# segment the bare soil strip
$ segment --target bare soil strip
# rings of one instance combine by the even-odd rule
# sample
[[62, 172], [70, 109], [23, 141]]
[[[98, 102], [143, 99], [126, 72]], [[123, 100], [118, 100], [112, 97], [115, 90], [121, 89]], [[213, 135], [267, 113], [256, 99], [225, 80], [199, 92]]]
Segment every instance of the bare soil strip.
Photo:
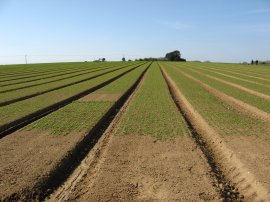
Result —
[[212, 76], [206, 74], [196, 70], [192, 68], [190, 68], [188, 69], [199, 74], [206, 77], [216, 80], [220, 82], [234, 87], [251, 94], [262, 98], [270, 101], [270, 96], [256, 91], [242, 86], [228, 81], [226, 81], [222, 79]]
[[25, 96], [21, 97], [6, 101], [2, 102], [0, 102], [0, 107], [3, 106], [4, 106], [17, 102], [32, 98], [36, 96], [37, 96], [50, 92], [64, 88], [70, 86], [81, 83], [86, 81], [91, 80], [98, 77], [105, 75], [118, 70], [126, 68], [129, 66], [133, 66], [132, 65], [128, 65], [123, 67], [122, 67], [105, 72], [94, 76], [92, 76], [88, 78], [78, 81], [63, 85], [40, 92], [35, 93]]
[[226, 102], [231, 105], [236, 107], [240, 110], [253, 116], [269, 123], [270, 123], [270, 114], [259, 109], [242, 101], [232, 97], [226, 94], [219, 91], [212, 87], [193, 77], [181, 71], [177, 68], [175, 68], [178, 72], [200, 85], [209, 92], [211, 93], [218, 98]]
[[[11, 150], [12, 155], [14, 153], [14, 159], [9, 156], [5, 157], [13, 161], [0, 175], [13, 177], [17, 176], [14, 180], [15, 185], [6, 186], [6, 188], [12, 187], [17, 190], [14, 194], [14, 190], [6, 190], [5, 195], [1, 196], [0, 200], [7, 201], [32, 201], [34, 200], [41, 201], [67, 179], [68, 177], [84, 158], [87, 153], [92, 149], [125, 102], [136, 88], [150, 65], [149, 65], [136, 81], [121, 97], [88, 133], [82, 133], [70, 134], [66, 136], [62, 136], [58, 137], [47, 134], [43, 134], [38, 131], [27, 132], [23, 132], [18, 131], [14, 136], [9, 136], [1, 141], [2, 148], [1, 146], [0, 150], [4, 157], [7, 151]], [[19, 162], [22, 157], [25, 157], [23, 162]], [[14, 149], [14, 144], [17, 144], [15, 151]], [[19, 151], [19, 155], [15, 153]], [[44, 144], [46, 141], [46, 147]]]
[[0, 138], [2, 138], [7, 135], [27, 125], [32, 122], [41, 118], [65, 106], [70, 103], [83, 97], [89, 94], [90, 93], [95, 91], [101, 88], [118, 79], [131, 71], [132, 71], [140, 66], [144, 65], [145, 64], [141, 64], [139, 65], [134, 67], [110, 79], [96, 86], [82, 92], [78, 93], [78, 94], [66, 99], [62, 101], [45, 108], [33, 113], [19, 119], [8, 124], [4, 125], [0, 127]]
[[259, 183], [252, 173], [245, 167], [231, 150], [227, 146], [223, 141], [219, 134], [213, 129], [193, 107], [184, 96], [180, 91], [175, 83], [168, 75], [164, 69], [162, 68], [163, 75], [166, 80], [171, 91], [177, 101], [179, 106], [196, 131], [201, 137], [205, 144], [207, 149], [212, 155], [215, 161], [220, 167], [225, 177], [228, 181], [233, 183], [237, 187], [241, 194], [245, 195], [245, 200], [250, 201], [266, 201], [270, 200], [269, 193], [265, 187], [263, 187], [261, 183]]
[[143, 79], [141, 83], [126, 102], [94, 148], [70, 177], [47, 201], [105, 201], [109, 200], [118, 201], [135, 201], [168, 200], [172, 201], [179, 200], [185, 201], [212, 200], [216, 201], [220, 198], [211, 182], [210, 169], [201, 151], [192, 140], [188, 137], [177, 138], [174, 140], [161, 141], [155, 138], [139, 135], [132, 134], [125, 136], [117, 136], [113, 135], [122, 116], [125, 112], [130, 102], [143, 82]]
[[240, 80], [251, 83], [258, 85], [265, 86], [266, 87], [270, 87], [270, 85], [264, 84], [249, 80], [237, 77], [222, 73], [212, 70], [208, 69], [205, 70], [209, 71], [214, 72], [214, 73], [222, 75], [228, 77], [233, 78], [239, 80]]

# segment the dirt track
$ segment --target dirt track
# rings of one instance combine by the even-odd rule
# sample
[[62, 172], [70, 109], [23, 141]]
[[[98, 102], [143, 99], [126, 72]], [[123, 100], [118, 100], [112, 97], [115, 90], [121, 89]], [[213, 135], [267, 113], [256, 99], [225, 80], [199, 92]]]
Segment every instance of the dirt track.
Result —
[[207, 200], [218, 200], [219, 196], [212, 184], [212, 180], [210, 174], [210, 170], [202, 153], [191, 139], [187, 137], [183, 138], [178, 138], [173, 140], [161, 141], [151, 137], [135, 135], [130, 135], [126, 136], [113, 136], [108, 144], [104, 155], [99, 157], [99, 164], [91, 171], [77, 184], [69, 196], [66, 196], [65, 200], [76, 201], [106, 201], [111, 200], [115, 201], [144, 200], [170, 200], [192, 201]]
[[[76, 133], [65, 136], [53, 136], [48, 133], [46, 133], [37, 130], [29, 132], [18, 132], [2, 139], [1, 138], [0, 151], [0, 157], [1, 155], [0, 164], [0, 201], [5, 198], [9, 198], [13, 193], [14, 199], [19, 198], [24, 199], [25, 192], [29, 192], [29, 188], [35, 194], [35, 188], [39, 188], [37, 182], [46, 177], [47, 174], [56, 167], [60, 160], [62, 158], [83, 138], [83, 134]], [[47, 146], [43, 146], [45, 142]]]

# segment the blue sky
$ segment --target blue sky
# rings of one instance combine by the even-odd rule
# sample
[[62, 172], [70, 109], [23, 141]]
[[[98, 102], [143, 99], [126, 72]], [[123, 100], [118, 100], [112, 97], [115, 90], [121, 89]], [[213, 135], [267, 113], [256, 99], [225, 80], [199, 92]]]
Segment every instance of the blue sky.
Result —
[[7, 63], [24, 63], [23, 55], [28, 54], [28, 62], [81, 61], [104, 57], [108, 60], [119, 60], [124, 54], [126, 58], [153, 57], [164, 56], [167, 51], [180, 50], [183, 57], [189, 60], [205, 60], [227, 62], [236, 62], [249, 61], [253, 59], [266, 60], [270, 59], [270, 0], [131, 0], [27, 0], [0, 0], [0, 64]]

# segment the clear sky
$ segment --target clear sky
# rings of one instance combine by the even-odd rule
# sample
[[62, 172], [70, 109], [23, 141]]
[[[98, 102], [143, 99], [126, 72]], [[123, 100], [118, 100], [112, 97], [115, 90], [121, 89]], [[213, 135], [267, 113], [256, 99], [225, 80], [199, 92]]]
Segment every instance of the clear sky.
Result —
[[120, 60], [123, 55], [128, 59], [151, 56], [155, 57], [164, 56], [167, 51], [180, 50], [183, 57], [189, 60], [205, 60], [227, 62], [236, 62], [249, 61], [253, 59], [270, 60], [270, 0], [0, 0], [0, 64], [7, 63], [24, 63], [23, 55], [28, 54], [28, 62], [78, 61], [85, 60], [91, 60], [104, 57], [108, 60]]

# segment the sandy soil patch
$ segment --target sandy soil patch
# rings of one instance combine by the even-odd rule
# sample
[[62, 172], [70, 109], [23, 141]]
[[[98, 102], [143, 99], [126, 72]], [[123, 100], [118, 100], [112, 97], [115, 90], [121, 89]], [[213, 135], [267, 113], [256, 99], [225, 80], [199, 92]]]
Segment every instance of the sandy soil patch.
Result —
[[270, 139], [256, 137], [254, 136], [230, 136], [226, 137], [223, 137], [229, 148], [233, 150], [236, 155], [245, 165], [256, 177], [256, 179], [260, 181], [269, 191], [270, 189]]
[[137, 201], [158, 200], [170, 201], [179, 200], [183, 201], [218, 200], [218, 194], [212, 184], [212, 180], [210, 174], [210, 170], [203, 155], [194, 142], [188, 137], [177, 138], [173, 140], [162, 141], [152, 137], [135, 135], [130, 135], [126, 136], [113, 136], [108, 146], [107, 151], [96, 175], [86, 175], [82, 181], [77, 186], [69, 198], [70, 201], [106, 201], [110, 200], [115, 201], [128, 201], [133, 200]]
[[74, 146], [82, 138], [82, 134], [71, 134], [64, 136], [55, 136], [51, 135], [47, 132], [43, 132], [35, 130], [30, 131], [24, 131], [18, 132], [1, 139], [0, 146], [0, 200], [15, 193], [16, 194], [20, 195], [24, 193], [26, 189], [31, 190], [35, 187], [37, 181], [39, 181], [44, 176], [48, 175], [49, 171], [53, 170], [60, 161]]

